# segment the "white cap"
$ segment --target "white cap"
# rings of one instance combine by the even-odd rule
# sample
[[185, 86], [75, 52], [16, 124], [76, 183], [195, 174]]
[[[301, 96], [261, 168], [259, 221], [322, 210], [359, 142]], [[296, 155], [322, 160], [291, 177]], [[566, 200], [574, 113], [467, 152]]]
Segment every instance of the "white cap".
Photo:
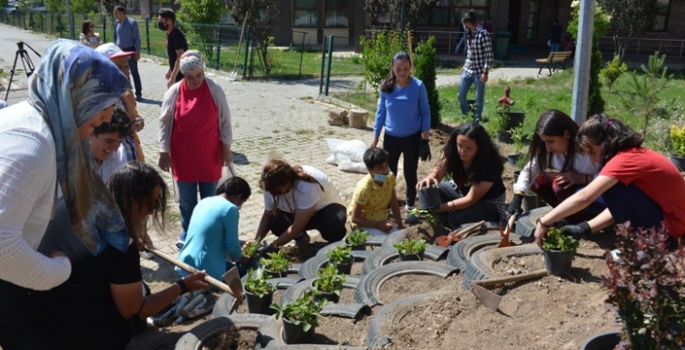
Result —
[[112, 59], [122, 57], [126, 57], [135, 55], [137, 53], [134, 51], [124, 52], [117, 46], [113, 43], [106, 43], [98, 46], [95, 50], [102, 54], [107, 58]]

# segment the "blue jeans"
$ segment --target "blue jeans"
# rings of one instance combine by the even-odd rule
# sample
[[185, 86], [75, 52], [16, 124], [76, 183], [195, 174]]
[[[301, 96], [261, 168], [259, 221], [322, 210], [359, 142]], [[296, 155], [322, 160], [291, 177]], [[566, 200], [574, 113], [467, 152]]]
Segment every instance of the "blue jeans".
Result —
[[471, 85], [475, 85], [476, 93], [476, 102], [477, 106], [474, 115], [474, 120], [480, 120], [482, 115], [484, 99], [484, 94], [485, 84], [481, 82], [480, 75], [470, 75], [465, 72], [467, 71], [462, 71], [460, 85], [458, 91], [458, 98], [463, 116], [468, 116], [470, 109], [467, 100], [467, 94], [471, 87]]
[[560, 43], [551, 43], [550, 46], [550, 51], [553, 52], [558, 52], [560, 48]]
[[638, 227], [647, 228], [659, 227], [664, 219], [663, 211], [661, 207], [645, 193], [634, 185], [625, 185], [619, 182], [601, 195], [604, 200], [616, 223], [623, 223], [630, 220], [631, 227], [638, 228]]
[[189, 223], [194, 209], [198, 202], [197, 197], [198, 189], [199, 187], [200, 198], [203, 199], [215, 195], [216, 189], [219, 181], [213, 182], [177, 182], [179, 193], [180, 202], [179, 207], [181, 215], [182, 232], [179, 239], [180, 241], [185, 242]]

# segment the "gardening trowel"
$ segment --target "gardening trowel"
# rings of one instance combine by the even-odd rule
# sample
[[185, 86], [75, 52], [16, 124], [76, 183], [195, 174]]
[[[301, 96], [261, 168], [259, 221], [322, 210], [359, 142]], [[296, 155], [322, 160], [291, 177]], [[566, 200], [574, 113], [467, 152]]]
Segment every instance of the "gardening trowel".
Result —
[[225, 283], [231, 289], [232, 293], [235, 298], [230, 310], [229, 314], [231, 314], [239, 307], [242, 302], [243, 296], [243, 289], [242, 284], [239, 273], [235, 266], [222, 275], [223, 279]]
[[501, 240], [500, 241], [497, 245], [496, 247], [499, 248], [505, 247], [509, 247], [514, 245], [510, 240], [509, 238], [511, 230], [516, 220], [517, 216], [518, 215], [513, 215], [509, 218], [508, 223], [506, 228], [503, 232], [500, 222], [500, 227], [499, 231], [501, 236]]
[[443, 247], [447, 247], [469, 236], [478, 232], [485, 223], [485, 221], [481, 221], [469, 226], [464, 228], [460, 230], [456, 230], [452, 232], [447, 235], [437, 237], [436, 242], [439, 246]]
[[498, 311], [499, 305], [501, 300], [501, 296], [484, 288], [477, 284], [471, 284], [471, 290], [476, 296], [485, 306], [494, 311]]

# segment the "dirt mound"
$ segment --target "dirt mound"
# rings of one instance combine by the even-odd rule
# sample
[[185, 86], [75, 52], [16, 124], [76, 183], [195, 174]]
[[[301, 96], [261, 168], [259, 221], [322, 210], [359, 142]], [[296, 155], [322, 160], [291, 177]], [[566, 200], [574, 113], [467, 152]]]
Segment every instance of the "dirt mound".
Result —
[[429, 244], [433, 244], [438, 236], [447, 235], [451, 231], [441, 226], [434, 226], [422, 221], [420, 225], [410, 226], [405, 229], [405, 239], [411, 238], [412, 239], [423, 239]]
[[254, 349], [257, 330], [243, 329], [238, 330], [232, 329], [215, 335], [203, 342], [202, 350], [250, 350]]

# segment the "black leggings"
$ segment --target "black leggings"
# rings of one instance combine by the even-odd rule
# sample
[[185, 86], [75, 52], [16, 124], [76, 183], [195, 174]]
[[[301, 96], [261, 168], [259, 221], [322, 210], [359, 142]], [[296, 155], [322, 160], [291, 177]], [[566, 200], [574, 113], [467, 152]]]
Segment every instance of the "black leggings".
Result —
[[[482, 199], [469, 207], [461, 210], [457, 210], [450, 212], [442, 213], [440, 217], [444, 224], [453, 229], [456, 229], [460, 226], [466, 223], [473, 223], [485, 220], [483, 221], [500, 222], [500, 216], [496, 205], [485, 200]], [[445, 203], [456, 199], [461, 198], [452, 185], [446, 181], [442, 181], [439, 186], [441, 202]]]
[[6, 350], [73, 349], [74, 341], [81, 329], [86, 313], [87, 298], [85, 292], [78, 286], [70, 281], [47, 291], [36, 291], [20, 287], [0, 279], [0, 347]]
[[419, 150], [421, 139], [421, 131], [415, 134], [403, 137], [394, 137], [385, 133], [383, 147], [388, 154], [388, 162], [390, 170], [397, 176], [399, 159], [400, 155], [404, 154], [403, 170], [406, 183], [406, 202], [408, 206], [414, 206], [417, 193], [416, 187], [418, 180], [417, 174], [419, 158]]
[[[322, 238], [329, 242], [334, 242], [342, 240], [346, 233], [346, 225], [347, 216], [346, 207], [337, 203], [333, 203], [315, 212], [307, 224], [304, 230], [318, 230], [321, 234]], [[279, 210], [275, 216], [270, 216], [269, 223], [269, 227], [273, 234], [280, 237], [294, 222], [294, 214]]]

